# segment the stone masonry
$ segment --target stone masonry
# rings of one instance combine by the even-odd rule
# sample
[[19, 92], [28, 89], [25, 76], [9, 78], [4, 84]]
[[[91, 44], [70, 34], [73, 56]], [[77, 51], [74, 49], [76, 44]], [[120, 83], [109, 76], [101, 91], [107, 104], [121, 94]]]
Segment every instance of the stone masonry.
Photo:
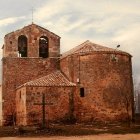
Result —
[[[44, 101], [49, 104], [47, 105], [46, 106], [46, 119], [47, 123], [54, 122], [63, 122], [67, 121], [70, 117], [69, 115], [71, 110], [70, 99], [70, 94], [73, 87], [52, 87], [54, 88], [48, 87], [22, 87], [17, 90], [17, 93], [16, 102], [18, 106], [17, 111], [17, 125], [41, 125], [42, 123], [42, 106], [40, 105], [35, 105], [35, 103], [42, 103], [42, 93], [45, 93], [46, 100]], [[21, 96], [21, 97], [18, 96], [22, 95]]]
[[[74, 100], [74, 106], [75, 106], [74, 110], [77, 121], [90, 121], [88, 122], [95, 121], [110, 121], [125, 120], [129, 116], [132, 120], [133, 110], [133, 93], [132, 72], [131, 59], [131, 55], [127, 54], [127, 53], [111, 50], [105, 47], [103, 52], [101, 48], [100, 51], [96, 50], [92, 51], [91, 47], [95, 48], [97, 45], [88, 41], [84, 43], [83, 42], [82, 46], [73, 52], [67, 53], [62, 56], [60, 64], [62, 70], [72, 82], [77, 83], [77, 87], [79, 87], [79, 89], [75, 95]], [[84, 97], [80, 97], [80, 88], [84, 88], [85, 93]]]

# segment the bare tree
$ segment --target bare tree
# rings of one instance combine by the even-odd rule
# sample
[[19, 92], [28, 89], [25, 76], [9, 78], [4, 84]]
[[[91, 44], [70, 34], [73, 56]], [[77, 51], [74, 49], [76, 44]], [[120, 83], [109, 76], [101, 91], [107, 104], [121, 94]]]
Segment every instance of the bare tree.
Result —
[[[129, 126], [130, 126], [133, 118], [133, 106], [134, 108], [133, 104], [134, 106], [134, 100], [133, 91], [129, 89], [124, 85], [123, 88], [120, 88], [119, 86], [120, 101], [121, 106], [125, 108], [124, 109], [126, 117], [126, 121], [127, 121]], [[127, 84], [127, 83], [128, 82], [124, 83]]]

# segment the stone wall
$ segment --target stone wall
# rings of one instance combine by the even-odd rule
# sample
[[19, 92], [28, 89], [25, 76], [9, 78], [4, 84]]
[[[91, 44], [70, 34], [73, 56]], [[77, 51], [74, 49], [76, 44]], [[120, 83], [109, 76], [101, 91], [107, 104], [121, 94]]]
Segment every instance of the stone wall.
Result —
[[29, 81], [45, 76], [53, 71], [57, 69], [59, 69], [59, 64], [57, 59], [53, 58], [49, 58], [45, 59], [41, 58], [12, 58], [8, 57], [2, 59], [3, 65], [3, 84], [2, 82], [3, 90], [3, 101], [4, 99], [3, 108], [3, 113], [5, 120], [6, 118], [6, 116], [11, 115], [15, 112], [15, 91], [17, 87]]
[[[45, 106], [46, 112], [46, 123], [49, 122], [55, 122], [66, 121], [70, 118], [72, 105], [71, 98], [71, 97], [74, 87], [26, 87], [26, 94], [23, 93], [23, 88], [19, 88], [17, 91], [17, 100], [22, 100], [26, 98], [26, 108], [24, 103], [25, 102], [19, 101], [18, 101], [16, 106], [20, 109], [17, 113], [18, 113], [18, 117], [16, 117], [21, 119], [17, 119], [17, 125], [30, 125], [41, 124], [42, 122], [42, 106], [40, 105], [34, 105], [37, 103], [42, 103], [42, 94], [45, 93], [45, 102], [49, 104]], [[24, 112], [26, 112], [26, 124], [24, 120], [25, 117]], [[20, 98], [20, 92], [22, 92], [22, 98]], [[26, 109], [26, 111], [22, 111], [25, 110]], [[22, 108], [19, 108], [20, 107]]]
[[[120, 120], [124, 120], [128, 117], [127, 108], [131, 118], [132, 118], [133, 102], [133, 92], [132, 73], [131, 60], [131, 56], [118, 53], [114, 54], [110, 52], [109, 53], [101, 52], [96, 52], [98, 53], [94, 53], [83, 55], [71, 55], [62, 59], [61, 59], [60, 63], [61, 69], [67, 76], [73, 82], [77, 83], [78, 88], [84, 88], [85, 93], [84, 97], [80, 97], [80, 92], [78, 89], [77, 92], [74, 97], [75, 109], [75, 115], [78, 121], [107, 121]], [[112, 54], [116, 56], [116, 60], [112, 59]], [[128, 102], [128, 107], [127, 105]]]
[[16, 101], [16, 124], [21, 125], [27, 125], [27, 121], [26, 116], [27, 112], [26, 114], [26, 87], [22, 87], [19, 89], [17, 89], [16, 94], [16, 99], [15, 97]]

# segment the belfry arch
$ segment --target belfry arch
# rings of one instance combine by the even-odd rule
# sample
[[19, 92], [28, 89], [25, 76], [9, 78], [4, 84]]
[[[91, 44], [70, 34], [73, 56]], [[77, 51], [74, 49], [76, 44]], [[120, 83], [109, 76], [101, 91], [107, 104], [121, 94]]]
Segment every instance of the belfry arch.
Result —
[[19, 57], [27, 57], [27, 37], [24, 35], [22, 35], [18, 37], [18, 47]]
[[49, 49], [48, 50], [49, 44], [48, 46], [49, 42], [47, 41], [49, 41], [47, 37], [45, 36], [41, 36], [39, 40], [39, 57], [47, 58], [49, 55], [48, 51]]

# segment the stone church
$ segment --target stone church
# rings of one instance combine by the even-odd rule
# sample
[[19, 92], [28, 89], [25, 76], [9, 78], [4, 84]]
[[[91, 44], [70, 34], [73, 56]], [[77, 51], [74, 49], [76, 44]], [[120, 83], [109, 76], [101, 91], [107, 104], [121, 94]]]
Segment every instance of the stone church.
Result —
[[[42, 115], [45, 115], [45, 120], [51, 122], [64, 122], [71, 121], [80, 122], [113, 121], [122, 121], [133, 117], [133, 89], [132, 74], [131, 55], [125, 52], [96, 44], [89, 41], [88, 40], [65, 53], [60, 56], [60, 37], [54, 33], [33, 23], [32, 24], [24, 27], [23, 28], [5, 35], [3, 48], [2, 69], [3, 67], [2, 76], [2, 87], [3, 111], [4, 125], [12, 125], [13, 121], [18, 125], [34, 125], [42, 123]], [[45, 114], [42, 114], [42, 97], [45, 97]]]

